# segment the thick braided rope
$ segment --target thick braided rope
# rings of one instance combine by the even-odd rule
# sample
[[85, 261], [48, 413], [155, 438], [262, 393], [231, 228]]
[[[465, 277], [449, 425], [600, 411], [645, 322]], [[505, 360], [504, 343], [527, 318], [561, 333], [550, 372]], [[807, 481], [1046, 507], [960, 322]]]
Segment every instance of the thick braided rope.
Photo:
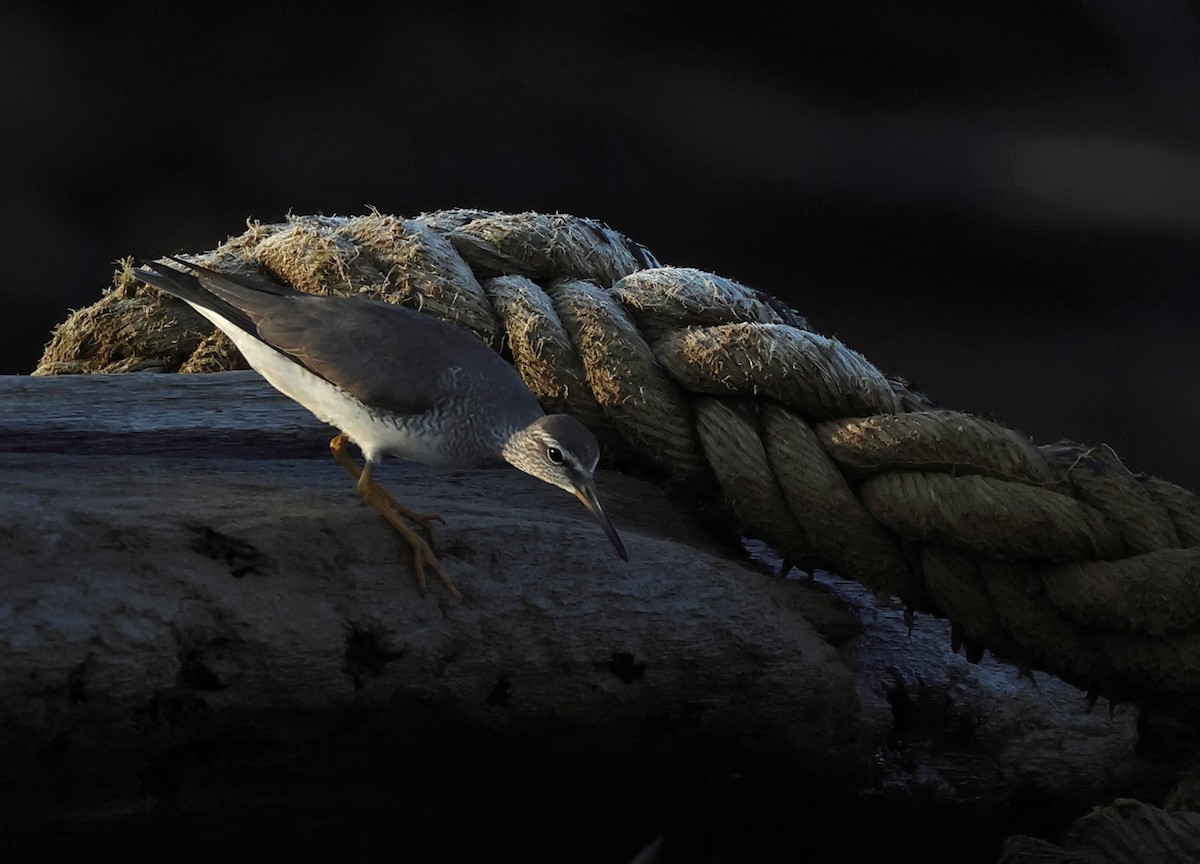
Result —
[[[766, 540], [790, 562], [823, 566], [946, 616], [970, 657], [986, 648], [1026, 666], [1047, 669], [1099, 696], [1144, 699], [1200, 696], [1200, 498], [1164, 480], [1132, 474], [1108, 450], [1064, 444], [1038, 447], [1010, 429], [963, 413], [930, 409], [851, 349], [814, 332], [775, 299], [724, 278], [690, 269], [660, 267], [644, 249], [597, 222], [569, 216], [454, 210], [405, 219], [374, 213], [356, 218], [299, 216], [277, 225], [257, 225], [198, 259], [224, 269], [259, 269], [306, 291], [358, 294], [404, 303], [467, 327], [510, 357], [548, 410], [574, 413], [597, 433], [610, 461], [638, 464], [696, 489], [721, 494], [742, 533]], [[233, 346], [180, 303], [140, 284], [127, 261], [111, 293], [59, 326], [37, 373], [150, 369], [205, 371], [239, 366]]]

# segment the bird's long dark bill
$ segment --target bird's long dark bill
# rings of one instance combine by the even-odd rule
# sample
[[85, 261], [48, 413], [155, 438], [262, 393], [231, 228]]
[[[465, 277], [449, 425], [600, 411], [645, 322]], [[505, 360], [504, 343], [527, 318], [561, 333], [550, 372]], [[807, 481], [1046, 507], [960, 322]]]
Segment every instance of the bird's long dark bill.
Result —
[[610, 519], [603, 511], [593, 488], [589, 485], [575, 489], [575, 494], [600, 525], [622, 559], [628, 561], [628, 555], [624, 545]]

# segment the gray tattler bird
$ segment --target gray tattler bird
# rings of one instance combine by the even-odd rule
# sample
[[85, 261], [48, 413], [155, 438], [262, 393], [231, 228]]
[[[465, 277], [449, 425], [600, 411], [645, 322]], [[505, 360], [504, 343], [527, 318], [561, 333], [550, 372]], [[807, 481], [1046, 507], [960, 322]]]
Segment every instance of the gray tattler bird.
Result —
[[[624, 545], [596, 496], [593, 474], [600, 454], [596, 439], [580, 422], [565, 414], [546, 415], [514, 369], [470, 331], [405, 307], [362, 298], [319, 296], [284, 287], [258, 275], [224, 273], [171, 256], [191, 273], [157, 262], [146, 262], [137, 275], [145, 282], [183, 300], [227, 334], [251, 366], [273, 386], [340, 431], [329, 444], [334, 458], [357, 479], [357, 493], [402, 534], [412, 548], [414, 572], [421, 592], [425, 591], [425, 567], [432, 567], [455, 598], [462, 596], [433, 553], [435, 514], [421, 514], [396, 501], [372, 479], [372, 468], [387, 454], [435, 466], [459, 468], [508, 464], [575, 495], [594, 516], [622, 559], [629, 560]], [[361, 470], [347, 448], [351, 441], [361, 449], [365, 463]], [[428, 542], [405, 519], [427, 530]]]

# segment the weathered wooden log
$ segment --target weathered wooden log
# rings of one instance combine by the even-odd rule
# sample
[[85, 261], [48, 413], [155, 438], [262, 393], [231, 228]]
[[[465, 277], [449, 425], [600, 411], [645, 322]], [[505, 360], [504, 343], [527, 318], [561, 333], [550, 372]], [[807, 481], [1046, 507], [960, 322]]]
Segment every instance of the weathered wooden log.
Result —
[[1134, 800], [1124, 799], [1094, 811], [1076, 822], [1061, 846], [1030, 837], [1014, 836], [1007, 840], [998, 864], [1193, 864], [1200, 859], [1200, 814], [1189, 812], [1168, 812]]
[[1176, 768], [1135, 758], [1135, 718], [1129, 708], [1089, 713], [1082, 693], [1040, 673], [1033, 680], [988, 659], [976, 667], [950, 652], [947, 624], [921, 616], [910, 634], [902, 610], [830, 575], [811, 581], [774, 578], [709, 535], [688, 505], [651, 483], [601, 472], [600, 494], [629, 547], [631, 563], [620, 562], [586, 512], [566, 495], [511, 470], [445, 472], [390, 462], [378, 477], [400, 500], [445, 516], [439, 554], [466, 597], [456, 603], [436, 584], [419, 596], [401, 539], [356, 497], [350, 479], [326, 454], [332, 432], [250, 373], [0, 378], [0, 839], [19, 846], [53, 827], [82, 842], [145, 819], [209, 837], [213, 818], [227, 831], [317, 812], [334, 826], [424, 801], [421, 818], [442, 844], [468, 804], [487, 809], [486, 824], [519, 824], [531, 801], [561, 821], [617, 796], [632, 813], [621, 841], [633, 851], [668, 826], [696, 832], [713, 800], [723, 813], [736, 802], [797, 843], [807, 832], [786, 815], [799, 807], [901, 806], [913, 826], [942, 817], [928, 803], [972, 812], [972, 832], [998, 849], [1019, 800], [1071, 817], [1123, 790], [1164, 790]]

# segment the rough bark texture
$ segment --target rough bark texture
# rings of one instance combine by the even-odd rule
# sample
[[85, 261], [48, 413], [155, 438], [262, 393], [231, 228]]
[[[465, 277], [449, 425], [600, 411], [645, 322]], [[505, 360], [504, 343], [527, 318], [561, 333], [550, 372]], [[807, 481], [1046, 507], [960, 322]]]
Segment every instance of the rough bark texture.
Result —
[[[588, 860], [621, 860], [658, 834], [708, 850], [718, 834], [730, 859], [769, 860], [773, 845], [812, 852], [853, 843], [882, 854], [892, 839], [860, 837], [857, 821], [886, 814], [929, 846], [988, 860], [1014, 825], [1030, 832], [1120, 795], [1160, 796], [1178, 769], [1137, 760], [1133, 711], [1088, 712], [1082, 693], [1040, 673], [1035, 682], [992, 660], [975, 667], [949, 651], [948, 626], [921, 616], [910, 635], [901, 610], [832, 575], [812, 582], [775, 578], [714, 541], [686, 505], [650, 483], [602, 473], [599, 492], [630, 548], [630, 564], [617, 560], [599, 529], [571, 498], [514, 471], [442, 472], [393, 461], [378, 477], [399, 499], [446, 517], [438, 549], [466, 599], [456, 603], [435, 583], [424, 598], [416, 592], [401, 539], [355, 498], [350, 480], [326, 455], [329, 431], [249, 372], [205, 376], [138, 375], [0, 379], [0, 836], [10, 854], [50, 846], [81, 848], [148, 826], [190, 842], [342, 848], [400, 814], [409, 849], [480, 851], [480, 837], [456, 831], [467, 815], [484, 832], [514, 831], [507, 843], [532, 860]], [[801, 807], [829, 829], [815, 841]], [[267, 843], [283, 820], [304, 825]]]
[[1200, 857], [1200, 813], [1169, 813], [1134, 800], [1119, 800], [1112, 805], [1097, 809], [1076, 822], [1061, 846], [1024, 836], [1015, 836], [1006, 841], [999, 864], [1194, 864]]

